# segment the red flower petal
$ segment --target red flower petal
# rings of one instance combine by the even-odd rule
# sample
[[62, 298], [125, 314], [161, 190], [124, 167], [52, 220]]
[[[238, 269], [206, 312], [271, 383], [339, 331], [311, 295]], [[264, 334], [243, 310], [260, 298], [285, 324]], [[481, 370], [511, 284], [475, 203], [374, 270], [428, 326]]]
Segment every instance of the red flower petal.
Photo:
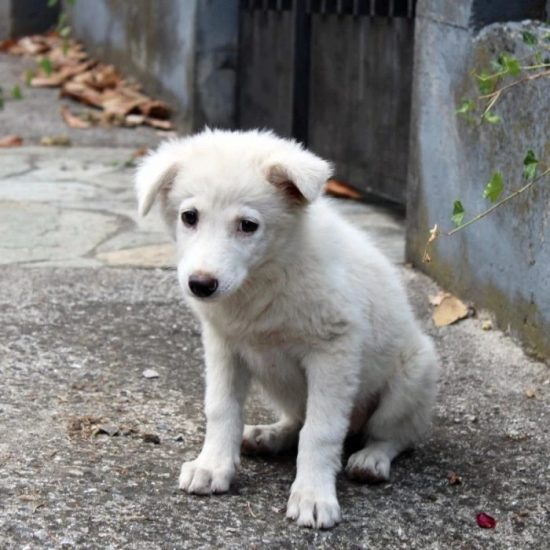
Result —
[[495, 528], [496, 524], [496, 520], [491, 516], [487, 514], [484, 512], [479, 512], [476, 516], [477, 523], [479, 527], [487, 529], [491, 529]]

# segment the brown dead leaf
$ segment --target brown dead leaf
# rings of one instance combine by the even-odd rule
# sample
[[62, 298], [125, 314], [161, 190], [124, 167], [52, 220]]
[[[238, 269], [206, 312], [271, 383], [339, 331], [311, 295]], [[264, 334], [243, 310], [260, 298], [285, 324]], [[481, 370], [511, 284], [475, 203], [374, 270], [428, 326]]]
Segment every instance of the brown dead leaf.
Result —
[[70, 438], [80, 437], [86, 439], [91, 438], [96, 427], [105, 420], [101, 417], [97, 417], [89, 415], [79, 416], [73, 417], [68, 420], [67, 431]]
[[79, 129], [84, 129], [88, 128], [92, 125], [78, 116], [72, 113], [67, 106], [63, 106], [60, 108], [60, 112], [64, 121], [69, 127]]
[[91, 88], [85, 84], [71, 80], [64, 83], [60, 94], [65, 97], [69, 97], [85, 104], [97, 107], [102, 107], [103, 97], [101, 93]]
[[144, 123], [147, 125], [160, 130], [168, 131], [173, 129], [173, 123], [168, 120], [163, 120], [147, 117], [146, 116]]
[[447, 296], [443, 297], [439, 305], [435, 306], [433, 314], [433, 321], [437, 327], [447, 326], [467, 317], [469, 312], [468, 307], [456, 297], [450, 294]]
[[44, 146], [71, 146], [71, 141], [69, 137], [65, 135], [55, 135], [53, 136], [43, 136], [40, 140], [40, 144]]
[[356, 200], [361, 200], [361, 194], [355, 189], [346, 183], [340, 181], [332, 178], [327, 181], [325, 188], [325, 192], [334, 196], [342, 198], [346, 198]]
[[0, 147], [5, 148], [22, 146], [23, 140], [20, 136], [12, 134], [13, 135], [9, 135], [2, 137], [0, 137]]
[[121, 88], [114, 90], [108, 90], [103, 93], [101, 105], [106, 112], [122, 116], [126, 116], [134, 111], [143, 103], [147, 101], [147, 97], [131, 90]]
[[[173, 130], [173, 124], [169, 121], [170, 109], [166, 103], [152, 99], [140, 92], [140, 86], [132, 81], [125, 80], [113, 65], [103, 64], [89, 58], [82, 45], [73, 39], [63, 40], [56, 31], [40, 35], [27, 36], [18, 40], [0, 41], [0, 51], [33, 57], [39, 65], [29, 83], [34, 87], [61, 87], [61, 97], [69, 97], [81, 103], [99, 108], [104, 112], [100, 115], [75, 115], [65, 108], [61, 112], [62, 117], [69, 126], [75, 128], [86, 128], [95, 124], [106, 126], [130, 126], [147, 125], [165, 132]], [[59, 144], [57, 140], [52, 140], [46, 136], [42, 143]], [[52, 74], [47, 66], [45, 72], [42, 61], [47, 58]]]
[[3, 53], [11, 53], [11, 49], [15, 46], [16, 46], [18, 41], [15, 39], [8, 39], [0, 41], [0, 52]]
[[432, 306], [436, 306], [440, 305], [444, 298], [451, 296], [452, 296], [449, 292], [439, 291], [437, 294], [429, 297], [429, 302]]
[[147, 101], [139, 105], [139, 111], [147, 117], [155, 119], [160, 119], [167, 120], [170, 116], [170, 109], [164, 102], [156, 100], [147, 100]]
[[11, 48], [10, 53], [19, 53], [32, 56], [47, 52], [50, 48], [50, 47], [46, 40], [42, 37], [38, 35], [22, 37], [18, 42], [17, 45]]
[[130, 114], [125, 117], [125, 126], [132, 127], [140, 126], [141, 125], [145, 123], [145, 116], [140, 114]]
[[462, 482], [462, 478], [457, 474], [453, 472], [450, 472], [447, 476], [448, 484], [451, 485], [460, 485]]
[[50, 75], [46, 75], [42, 74], [38, 76], [33, 77], [30, 82], [31, 86], [36, 87], [60, 87], [65, 82], [71, 78], [88, 70], [93, 63], [91, 60], [86, 62], [72, 65], [63, 66], [60, 70], [54, 72]]
[[107, 89], [114, 89], [122, 82], [122, 78], [113, 65], [108, 65], [98, 64], [95, 68], [86, 75], [86, 83], [92, 87], [99, 91], [103, 91]]
[[432, 261], [430, 253], [431, 246], [440, 235], [437, 224], [433, 228], [429, 230], [429, 237], [426, 243], [422, 261], [425, 263], [429, 263]]
[[134, 159], [140, 158], [144, 156], [148, 153], [149, 149], [147, 146], [142, 146], [132, 152], [131, 158]]

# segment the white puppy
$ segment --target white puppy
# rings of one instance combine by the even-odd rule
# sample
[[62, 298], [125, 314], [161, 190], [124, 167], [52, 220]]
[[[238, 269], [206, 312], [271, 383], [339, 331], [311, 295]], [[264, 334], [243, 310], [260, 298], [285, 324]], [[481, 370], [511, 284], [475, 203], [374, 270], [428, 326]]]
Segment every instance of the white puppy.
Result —
[[[436, 391], [437, 358], [430, 340], [420, 332], [395, 269], [361, 232], [343, 219], [320, 193], [332, 172], [329, 164], [292, 141], [280, 139], [269, 132], [207, 130], [197, 135], [167, 142], [146, 157], [138, 168], [136, 184], [140, 214], [146, 215], [158, 194], [164, 219], [177, 243], [179, 281], [188, 302], [202, 323], [206, 365], [206, 435], [202, 450], [195, 460], [183, 464], [178, 485], [190, 493], [208, 494], [228, 491], [238, 465], [241, 446], [248, 452], [279, 452], [298, 443], [297, 474], [290, 493], [286, 515], [302, 525], [328, 529], [341, 519], [334, 480], [341, 467], [342, 444], [348, 432], [363, 434], [365, 446], [349, 458], [346, 469], [349, 477], [362, 481], [388, 480], [391, 460], [426, 432]], [[256, 381], [269, 397], [280, 419], [272, 425], [244, 426], [243, 407], [251, 381]]]

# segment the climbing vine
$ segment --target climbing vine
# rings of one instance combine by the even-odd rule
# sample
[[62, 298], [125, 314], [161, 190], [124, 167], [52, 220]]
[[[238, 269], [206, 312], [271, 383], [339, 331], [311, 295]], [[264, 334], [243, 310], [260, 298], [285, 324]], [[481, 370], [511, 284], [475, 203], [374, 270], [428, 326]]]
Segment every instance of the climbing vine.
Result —
[[[523, 58], [518, 58], [508, 53], [502, 53], [492, 61], [490, 69], [471, 72], [477, 86], [477, 96], [464, 98], [456, 111], [457, 115], [463, 117], [472, 124], [498, 124], [503, 122], [500, 116], [495, 112], [495, 108], [503, 96], [513, 92], [515, 87], [527, 85], [536, 80], [550, 78], [550, 31], [540, 38], [528, 31], [523, 31], [522, 36], [523, 41], [532, 51]], [[536, 152], [530, 149], [524, 152], [522, 176], [522, 182], [506, 193], [505, 179], [501, 171], [493, 171], [489, 180], [484, 187], [483, 196], [490, 204], [486, 209], [467, 219], [467, 211], [462, 201], [458, 199], [453, 202], [450, 218], [455, 227], [448, 231], [442, 231], [437, 224], [430, 230], [424, 253], [423, 262], [431, 262], [430, 251], [432, 243], [441, 236], [451, 236], [477, 222], [520, 195], [527, 192], [535, 185], [547, 180], [550, 173], [550, 166], [539, 160]]]

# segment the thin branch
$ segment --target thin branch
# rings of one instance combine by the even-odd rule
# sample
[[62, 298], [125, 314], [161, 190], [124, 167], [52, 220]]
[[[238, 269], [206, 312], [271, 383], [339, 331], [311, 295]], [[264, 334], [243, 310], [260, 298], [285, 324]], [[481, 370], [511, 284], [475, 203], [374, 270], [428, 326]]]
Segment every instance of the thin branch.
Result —
[[538, 64], [527, 66], [521, 66], [521, 69], [524, 70], [532, 70], [537, 69], [550, 67], [550, 63], [540, 63], [542, 64]]
[[498, 100], [500, 96], [501, 92], [497, 91], [488, 103], [483, 112], [481, 118], [485, 117], [485, 116], [495, 104]]
[[550, 171], [550, 167], [549, 167], [530, 182], [506, 197], [493, 205], [488, 209], [482, 212], [467, 222], [444, 234], [450, 236], [476, 222], [489, 214], [493, 211], [501, 206], [505, 203], [531, 188], [534, 184], [546, 176]]
[[550, 76], [550, 70], [546, 70], [548, 71], [543, 71], [539, 73], [528, 75], [525, 77], [512, 82], [488, 94], [482, 95], [477, 99], [492, 99], [495, 94], [500, 94], [505, 91], [515, 86], [524, 82], [529, 81], [548, 76]]

